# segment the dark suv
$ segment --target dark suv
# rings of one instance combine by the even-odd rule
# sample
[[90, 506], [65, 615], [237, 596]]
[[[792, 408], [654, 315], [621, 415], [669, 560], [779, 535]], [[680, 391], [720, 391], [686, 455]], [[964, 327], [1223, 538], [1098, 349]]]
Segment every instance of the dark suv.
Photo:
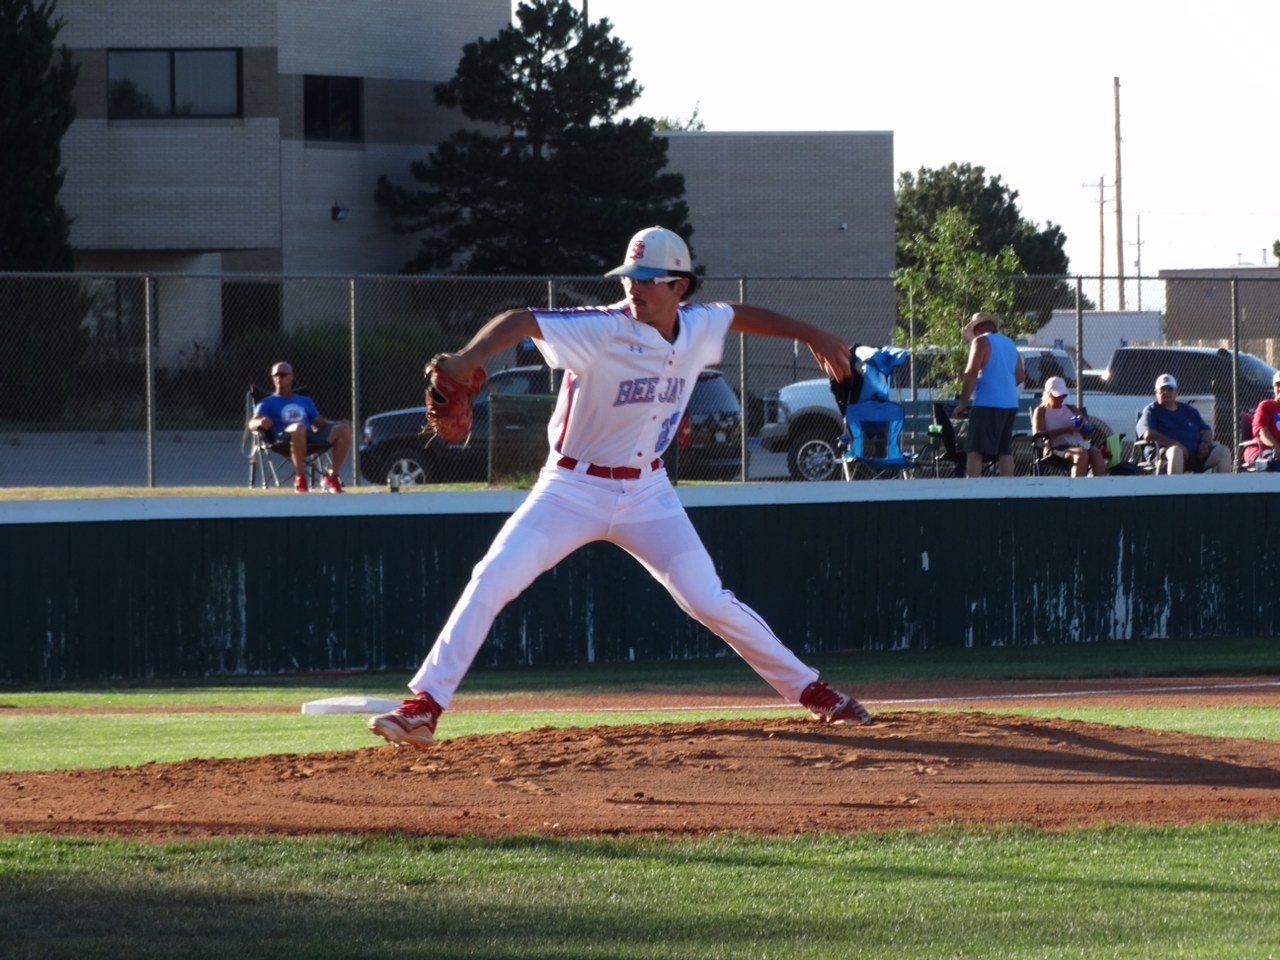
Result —
[[[490, 396], [541, 396], [548, 404], [525, 422], [519, 419], [505, 420], [500, 434], [506, 442], [538, 445], [545, 455], [545, 426], [559, 377], [547, 366], [521, 366], [494, 372], [473, 405], [473, 430], [468, 442], [452, 444], [421, 436], [426, 407], [420, 406], [371, 415], [365, 422], [359, 454], [360, 471], [365, 480], [381, 485], [395, 479], [397, 486], [452, 482], [486, 482], [489, 478], [490, 450]], [[740, 475], [741, 407], [737, 397], [718, 370], [700, 373], [676, 439], [663, 457], [679, 477], [691, 479], [731, 479]], [[514, 435], [537, 430], [537, 437]]]

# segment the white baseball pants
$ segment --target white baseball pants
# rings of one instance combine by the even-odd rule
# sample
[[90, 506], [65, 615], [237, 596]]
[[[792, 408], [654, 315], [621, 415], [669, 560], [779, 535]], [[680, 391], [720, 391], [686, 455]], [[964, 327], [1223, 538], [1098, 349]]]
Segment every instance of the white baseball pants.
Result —
[[613, 542], [634, 556], [671, 594], [681, 608], [723, 639], [788, 702], [798, 702], [800, 693], [819, 676], [778, 639], [761, 617], [723, 588], [715, 567], [663, 470], [647, 473], [634, 482], [599, 478], [548, 465], [523, 504], [508, 519], [484, 558], [473, 569], [472, 577], [421, 668], [408, 685], [415, 692], [427, 691], [442, 707], [447, 707], [501, 610], [541, 574], [580, 547], [598, 540]]

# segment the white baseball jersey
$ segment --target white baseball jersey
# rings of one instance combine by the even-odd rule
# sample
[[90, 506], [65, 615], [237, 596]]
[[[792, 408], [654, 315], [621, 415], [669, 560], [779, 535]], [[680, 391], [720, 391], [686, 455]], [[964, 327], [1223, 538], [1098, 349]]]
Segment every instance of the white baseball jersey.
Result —
[[533, 310], [542, 334], [534, 342], [551, 367], [566, 371], [548, 428], [548, 439], [554, 452], [582, 461], [610, 467], [643, 467], [661, 455], [674, 438], [700, 371], [721, 361], [724, 340], [733, 318], [733, 308], [727, 303], [681, 303], [675, 342], [669, 343], [653, 328], [635, 320], [625, 302], [610, 306], [554, 310]]

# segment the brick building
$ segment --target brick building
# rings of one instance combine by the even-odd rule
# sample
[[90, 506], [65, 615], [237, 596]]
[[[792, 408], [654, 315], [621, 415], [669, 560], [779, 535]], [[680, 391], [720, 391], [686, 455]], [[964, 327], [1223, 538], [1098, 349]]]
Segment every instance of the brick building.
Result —
[[[372, 199], [379, 174], [407, 184], [410, 165], [467, 120], [434, 104], [433, 87], [453, 76], [464, 43], [495, 34], [511, 20], [510, 0], [171, 0], [159, 6], [139, 0], [60, 0], [56, 11], [66, 22], [60, 37], [80, 65], [76, 119], [62, 145], [67, 178], [60, 198], [73, 219], [72, 238], [81, 272], [140, 272], [170, 274], [381, 274], [398, 272], [419, 241], [394, 234], [390, 218]], [[894, 265], [892, 135], [888, 133], [750, 134], [680, 133], [671, 135], [669, 169], [685, 174], [697, 257], [714, 275], [823, 276], [886, 276]], [[306, 323], [306, 308], [274, 283], [158, 284], [154, 309], [166, 319], [158, 339], [162, 359], [193, 343], [214, 344], [239, 322]], [[876, 331], [892, 322], [892, 293], [887, 287], [860, 301], [857, 310]], [[619, 224], [620, 239], [642, 225]], [[833, 303], [828, 313], [847, 316], [847, 308]]]

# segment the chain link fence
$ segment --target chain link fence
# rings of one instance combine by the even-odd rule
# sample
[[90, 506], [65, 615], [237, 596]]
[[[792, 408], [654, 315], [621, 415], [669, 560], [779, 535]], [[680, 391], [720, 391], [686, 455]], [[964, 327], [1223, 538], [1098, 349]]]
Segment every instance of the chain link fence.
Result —
[[[476, 481], [524, 482], [545, 456], [545, 440], [536, 442], [557, 383], [531, 344], [522, 344], [490, 364], [494, 402], [478, 404], [477, 431], [465, 449], [428, 444], [420, 437], [423, 365], [434, 353], [460, 348], [490, 317], [512, 307], [590, 305], [620, 300], [618, 282], [599, 278], [368, 277], [0, 274], [0, 321], [13, 358], [0, 385], [0, 486], [241, 486], [249, 484], [248, 392], [254, 385], [270, 390], [272, 363], [287, 359], [326, 419], [353, 419], [356, 444], [342, 472], [347, 484]], [[1029, 279], [1016, 290], [1015, 311], [1029, 319], [1023, 347], [1045, 356], [1043, 375], [1029, 380], [1023, 401], [1037, 403], [1044, 376], [1061, 364], [1077, 400], [1111, 431], [1129, 434], [1160, 373], [1174, 373], [1186, 398], [1195, 398], [1224, 444], [1238, 441], [1242, 418], [1271, 393], [1270, 379], [1280, 351], [1280, 281], [1274, 278], [1165, 280], [1073, 277]], [[794, 478], [786, 447], [770, 449], [759, 441], [784, 386], [821, 375], [806, 346], [785, 340], [729, 337], [720, 369], [700, 381], [667, 462], [680, 477], [758, 481]], [[703, 300], [743, 300], [819, 323], [856, 344], [901, 344], [926, 357], [932, 347], [903, 324], [891, 278], [708, 278], [696, 295]], [[520, 404], [509, 398], [531, 395], [541, 400]], [[920, 394], [908, 376], [903, 393]]]

